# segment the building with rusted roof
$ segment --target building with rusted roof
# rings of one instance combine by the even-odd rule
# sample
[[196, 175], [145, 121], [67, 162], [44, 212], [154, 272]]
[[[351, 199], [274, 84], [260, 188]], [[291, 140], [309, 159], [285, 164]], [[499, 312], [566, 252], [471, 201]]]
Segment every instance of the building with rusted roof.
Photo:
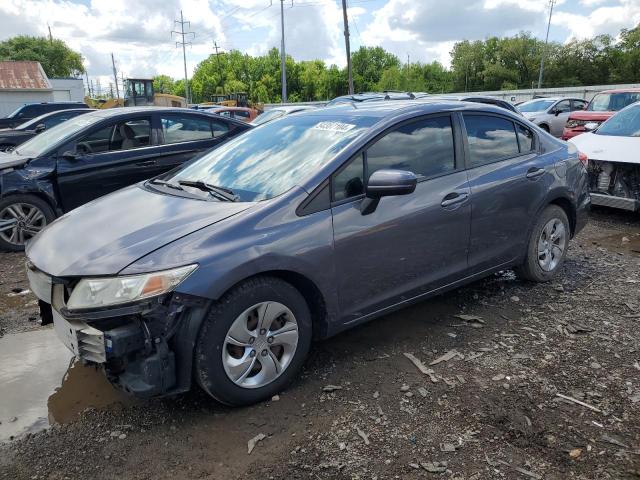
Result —
[[82, 101], [84, 97], [84, 89], [82, 79], [71, 78], [67, 79], [49, 79], [38, 61], [0, 61], [0, 117], [6, 116], [21, 106], [27, 103], [34, 103], [58, 101]]

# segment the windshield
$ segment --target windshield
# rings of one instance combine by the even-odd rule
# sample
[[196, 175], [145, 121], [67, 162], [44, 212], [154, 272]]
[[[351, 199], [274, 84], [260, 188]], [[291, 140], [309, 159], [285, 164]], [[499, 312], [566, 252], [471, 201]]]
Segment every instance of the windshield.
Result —
[[350, 117], [305, 116], [293, 115], [284, 117], [247, 132], [226, 143], [185, 167], [164, 180], [174, 183], [181, 181], [200, 181], [213, 185], [230, 189], [242, 201], [257, 201], [272, 198], [285, 192], [299, 183], [332, 158], [366, 128], [375, 122], [377, 118], [365, 117]]
[[595, 133], [599, 135], [617, 136], [640, 137], [640, 102], [623, 110], [616, 114], [600, 126]]
[[51, 116], [51, 113], [48, 113], [27, 121], [21, 124], [15, 129], [20, 130], [24, 130], [35, 129], [35, 128], [39, 123], [43, 123], [43, 120]]
[[545, 111], [549, 108], [555, 103], [555, 100], [549, 100], [542, 99], [538, 100], [534, 100], [526, 102], [522, 104], [517, 107], [522, 113], [541, 112]]
[[103, 116], [93, 116], [91, 113], [75, 117], [44, 131], [21, 145], [12, 152], [22, 155], [36, 158], [44, 154], [63, 140], [90, 125], [102, 120]]
[[14, 118], [25, 106], [26, 105], [22, 105], [19, 107], [6, 117], [7, 118]]
[[618, 111], [631, 104], [640, 101], [640, 92], [624, 92], [620, 93], [602, 93], [595, 96], [590, 103], [587, 109], [589, 111]]
[[271, 110], [265, 112], [257, 117], [251, 124], [254, 125], [260, 125], [284, 116], [285, 116], [286, 112], [282, 110], [275, 109]]

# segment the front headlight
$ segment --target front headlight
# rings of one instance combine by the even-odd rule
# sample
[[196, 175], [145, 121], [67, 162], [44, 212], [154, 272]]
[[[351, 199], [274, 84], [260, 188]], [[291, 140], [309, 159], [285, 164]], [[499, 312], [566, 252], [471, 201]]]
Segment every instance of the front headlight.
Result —
[[81, 279], [73, 290], [67, 304], [67, 308], [71, 310], [95, 308], [123, 304], [166, 293], [171, 291], [191, 273], [196, 269], [197, 265], [189, 265], [174, 269], [135, 275], [130, 275], [115, 277], [89, 278]]

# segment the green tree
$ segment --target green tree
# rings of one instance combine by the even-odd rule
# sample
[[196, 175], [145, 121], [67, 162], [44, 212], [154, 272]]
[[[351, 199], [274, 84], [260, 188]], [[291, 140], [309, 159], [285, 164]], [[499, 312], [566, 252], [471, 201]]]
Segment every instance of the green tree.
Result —
[[381, 47], [366, 47], [362, 46], [356, 52], [352, 54], [352, 64], [354, 84], [355, 91], [370, 91], [375, 90], [382, 77], [383, 72], [388, 69], [393, 67], [400, 68], [400, 62], [398, 57], [386, 51]]
[[157, 75], [153, 77], [153, 83], [154, 91], [157, 93], [174, 94], [175, 85], [175, 81], [170, 77], [166, 75]]
[[69, 48], [63, 41], [55, 39], [51, 41], [45, 37], [17, 36], [4, 41], [0, 42], [0, 61], [13, 60], [22, 60], [37, 61], [41, 64], [46, 75], [51, 78], [60, 77], [74, 77], [79, 76], [85, 72], [83, 64], [83, 57], [78, 53]]

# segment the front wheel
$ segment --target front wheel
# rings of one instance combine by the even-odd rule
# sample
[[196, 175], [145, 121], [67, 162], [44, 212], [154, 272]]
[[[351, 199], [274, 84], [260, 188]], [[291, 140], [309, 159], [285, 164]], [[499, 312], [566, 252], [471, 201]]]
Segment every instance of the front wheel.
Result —
[[567, 216], [563, 209], [555, 205], [550, 205], [542, 212], [533, 229], [528, 243], [525, 261], [520, 267], [516, 268], [516, 272], [520, 277], [530, 281], [541, 282], [550, 281], [561, 267], [566, 256], [570, 234], [570, 228]]
[[235, 406], [251, 404], [271, 397], [286, 387], [293, 379], [301, 367], [310, 347], [312, 333], [310, 312], [305, 300], [297, 289], [287, 282], [274, 277], [259, 277], [247, 281], [234, 288], [213, 306], [204, 322], [198, 337], [195, 354], [195, 372], [198, 383], [210, 395], [222, 403]]
[[47, 225], [55, 219], [55, 214], [52, 208], [43, 200], [35, 196], [29, 195], [13, 195], [0, 200], [0, 248], [5, 250], [14, 251], [20, 251], [24, 250], [26, 243], [38, 233]]

